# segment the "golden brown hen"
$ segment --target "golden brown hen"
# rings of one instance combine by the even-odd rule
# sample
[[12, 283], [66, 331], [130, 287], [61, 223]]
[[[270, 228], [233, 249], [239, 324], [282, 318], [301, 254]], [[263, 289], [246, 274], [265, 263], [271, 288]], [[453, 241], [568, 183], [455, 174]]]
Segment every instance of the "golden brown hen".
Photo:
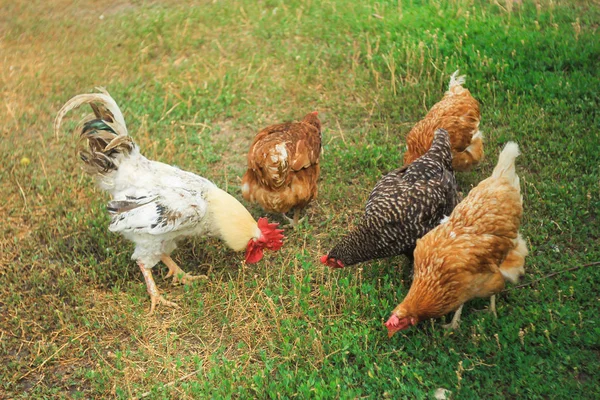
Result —
[[[269, 126], [258, 133], [251, 146], [248, 155], [248, 169], [242, 180], [242, 191], [244, 199], [251, 202], [260, 204], [263, 209], [270, 212], [283, 213], [284, 217], [294, 226], [298, 223], [300, 213], [317, 194], [317, 181], [320, 173], [319, 158], [321, 151], [321, 124], [316, 111], [306, 115], [302, 121]], [[284, 214], [294, 208], [294, 216], [292, 220]]]
[[386, 325], [390, 337], [399, 330], [407, 328], [425, 319], [439, 317], [456, 310], [452, 323], [448, 327], [457, 328], [463, 304], [474, 297], [491, 297], [490, 310], [495, 313], [494, 295], [503, 290], [507, 279], [515, 284], [524, 273], [524, 260], [528, 253], [526, 243], [518, 232], [523, 210], [518, 176], [515, 171], [514, 162], [519, 153], [518, 146], [511, 142], [502, 151], [492, 176], [479, 183], [455, 209], [448, 218], [418, 241], [414, 254], [414, 281], [404, 301], [394, 309]]
[[468, 89], [461, 86], [465, 81], [465, 76], [457, 77], [459, 71], [456, 71], [451, 77], [448, 90], [441, 101], [434, 105], [423, 120], [419, 121], [408, 134], [406, 139], [407, 145], [407, 150], [403, 157], [405, 165], [409, 164], [416, 159], [426, 153], [432, 143], [435, 130], [441, 128], [447, 130], [450, 136], [453, 158], [452, 166], [455, 171], [466, 171], [478, 163], [483, 157], [483, 149], [482, 134], [478, 129], [480, 121], [479, 103], [471, 95]]

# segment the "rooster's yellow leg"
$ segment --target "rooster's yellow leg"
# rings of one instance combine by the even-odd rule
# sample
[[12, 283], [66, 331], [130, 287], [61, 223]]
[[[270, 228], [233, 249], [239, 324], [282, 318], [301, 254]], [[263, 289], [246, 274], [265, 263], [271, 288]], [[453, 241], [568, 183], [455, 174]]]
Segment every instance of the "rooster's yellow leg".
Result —
[[180, 282], [183, 284], [187, 284], [194, 280], [201, 279], [208, 279], [207, 275], [202, 275], [194, 276], [189, 274], [185, 272], [174, 262], [170, 256], [163, 254], [161, 257], [162, 262], [168, 267], [169, 271], [166, 278], [173, 277], [173, 284]]
[[157, 304], [163, 304], [174, 307], [178, 307], [177, 304], [166, 300], [160, 294], [155, 283], [150, 269], [146, 269], [142, 263], [138, 261], [138, 265], [140, 268], [145, 280], [147, 286], [147, 290], [151, 298], [151, 307], [149, 315], [153, 314], [154, 311]]
[[460, 318], [464, 304], [463, 304], [456, 310], [452, 320], [450, 324], [441, 325], [446, 329], [455, 329], [459, 328]]

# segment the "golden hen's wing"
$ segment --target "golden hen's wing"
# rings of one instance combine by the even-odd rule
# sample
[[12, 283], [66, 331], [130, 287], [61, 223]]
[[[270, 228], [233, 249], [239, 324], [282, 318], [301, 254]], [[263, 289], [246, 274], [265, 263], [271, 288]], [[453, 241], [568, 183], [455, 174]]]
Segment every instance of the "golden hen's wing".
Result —
[[294, 147], [291, 158], [291, 166], [294, 171], [299, 171], [302, 169], [307, 168], [318, 163], [321, 151], [321, 143], [320, 122], [315, 111], [306, 115], [302, 122], [294, 125], [290, 131], [290, 141]]

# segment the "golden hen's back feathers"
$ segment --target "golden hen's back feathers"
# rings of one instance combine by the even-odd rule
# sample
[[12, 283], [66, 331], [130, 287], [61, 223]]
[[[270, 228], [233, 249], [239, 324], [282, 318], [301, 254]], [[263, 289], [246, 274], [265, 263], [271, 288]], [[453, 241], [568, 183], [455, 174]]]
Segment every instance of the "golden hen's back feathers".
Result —
[[242, 180], [242, 191], [244, 198], [248, 201], [260, 204], [266, 210], [272, 212], [285, 213], [293, 208], [302, 209], [317, 195], [317, 181], [320, 173], [319, 158], [321, 151], [321, 124], [316, 111], [306, 115], [302, 121], [269, 126], [258, 133], [251, 146], [248, 155], [248, 169]]
[[464, 76], [457, 77], [458, 70], [451, 77], [448, 90], [441, 101], [433, 106], [423, 120], [419, 121], [406, 136], [407, 150], [404, 156], [405, 166], [422, 155], [430, 148], [435, 130], [441, 127], [449, 132], [453, 156], [453, 168], [457, 171], [466, 171], [478, 163], [483, 157], [483, 147], [482, 136], [478, 129], [480, 121], [480, 113], [478, 101], [472, 97], [468, 89], [463, 87], [465, 80]]

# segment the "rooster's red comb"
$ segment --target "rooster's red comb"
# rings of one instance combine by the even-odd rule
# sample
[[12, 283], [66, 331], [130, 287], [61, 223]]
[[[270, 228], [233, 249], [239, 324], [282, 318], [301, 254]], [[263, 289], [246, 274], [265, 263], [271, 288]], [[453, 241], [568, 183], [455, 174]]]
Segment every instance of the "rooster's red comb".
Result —
[[266, 243], [265, 246], [267, 248], [274, 251], [279, 250], [282, 246], [284, 237], [282, 229], [276, 229], [280, 225], [277, 223], [268, 223], [266, 218], [263, 217], [258, 219], [258, 226], [263, 236]]

